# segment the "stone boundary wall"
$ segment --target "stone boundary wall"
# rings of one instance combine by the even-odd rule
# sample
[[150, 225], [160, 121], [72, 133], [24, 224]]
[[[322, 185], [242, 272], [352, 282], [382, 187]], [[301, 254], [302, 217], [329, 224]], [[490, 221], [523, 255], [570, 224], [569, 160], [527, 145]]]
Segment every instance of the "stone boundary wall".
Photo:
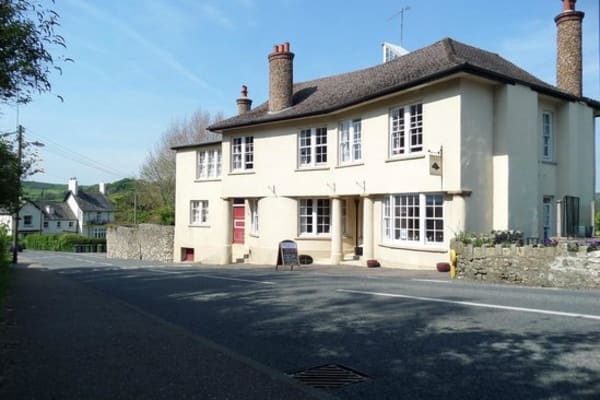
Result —
[[600, 288], [600, 251], [594, 251], [588, 252], [588, 246], [578, 246], [577, 251], [569, 251], [574, 248], [568, 243], [561, 243], [554, 247], [517, 246], [503, 247], [499, 245], [492, 247], [475, 247], [454, 242], [451, 246], [458, 254], [457, 269], [457, 277], [466, 279], [487, 281], [494, 283], [511, 283], [535, 286], [540, 286], [574, 288]]
[[170, 226], [149, 224], [141, 224], [136, 226], [110, 226], [107, 230], [107, 258], [156, 261], [173, 263], [174, 227]]

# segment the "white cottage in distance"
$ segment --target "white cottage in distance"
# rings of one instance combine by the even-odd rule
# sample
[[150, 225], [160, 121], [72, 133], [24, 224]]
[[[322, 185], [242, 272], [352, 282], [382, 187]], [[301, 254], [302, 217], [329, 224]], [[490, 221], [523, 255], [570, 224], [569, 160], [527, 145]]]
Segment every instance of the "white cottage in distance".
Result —
[[[92, 238], [106, 238], [106, 224], [114, 222], [114, 206], [107, 196], [105, 183], [100, 183], [98, 193], [84, 191], [80, 189], [76, 178], [70, 178], [68, 184], [68, 191], [64, 201], [46, 201], [42, 200], [34, 201], [26, 200], [19, 211], [19, 218], [17, 230], [22, 236], [34, 233], [54, 234], [65, 233], [75, 233]], [[0, 223], [6, 226], [10, 235], [12, 232], [12, 217], [9, 212], [0, 210]]]
[[448, 38], [375, 67], [305, 82], [293, 83], [293, 54], [288, 43], [277, 45], [269, 56], [269, 100], [252, 110], [245, 86], [238, 101], [238, 115], [208, 127], [222, 135], [222, 140], [176, 147], [177, 172], [175, 246], [176, 260], [223, 264], [238, 260], [260, 264], [275, 264], [280, 240], [297, 240], [300, 253], [313, 256], [319, 262], [337, 264], [356, 255], [362, 261], [378, 259], [384, 267], [429, 267], [447, 259], [450, 241], [458, 232], [485, 232], [515, 228], [531, 238], [580, 234], [592, 222], [595, 179], [594, 118], [600, 115], [600, 102], [582, 96], [581, 24], [584, 14], [575, 10], [575, 0], [565, 0], [562, 12], [556, 18], [558, 33], [558, 85], [550, 85], [497, 55]]

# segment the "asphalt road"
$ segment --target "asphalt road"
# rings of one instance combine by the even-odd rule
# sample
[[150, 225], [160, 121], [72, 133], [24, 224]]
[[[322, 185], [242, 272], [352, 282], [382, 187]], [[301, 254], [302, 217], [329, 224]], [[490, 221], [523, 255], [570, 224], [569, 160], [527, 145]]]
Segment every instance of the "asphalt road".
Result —
[[173, 265], [106, 259], [103, 255], [26, 252], [23, 258], [31, 263], [29, 268], [45, 268], [63, 277], [80, 283], [109, 300], [116, 299], [169, 325], [175, 326], [227, 349], [234, 354], [282, 374], [290, 374], [326, 364], [338, 364], [364, 374], [369, 379], [326, 392], [331, 395], [347, 399], [600, 399], [600, 292], [518, 287], [449, 281], [445, 274], [381, 269], [312, 266], [293, 271], [277, 271], [269, 267], [235, 266], [222, 267]]

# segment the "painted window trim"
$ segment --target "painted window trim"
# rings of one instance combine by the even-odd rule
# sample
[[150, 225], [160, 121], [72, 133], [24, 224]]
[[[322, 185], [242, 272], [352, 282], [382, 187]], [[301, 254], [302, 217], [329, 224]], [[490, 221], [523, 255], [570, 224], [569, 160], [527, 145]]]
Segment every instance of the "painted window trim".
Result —
[[222, 153], [221, 149], [214, 149], [210, 150], [197, 150], [196, 155], [196, 170], [195, 181], [207, 181], [220, 179], [222, 172]]
[[260, 225], [259, 224], [259, 203], [258, 199], [249, 199], [250, 221], [250, 230], [249, 235], [257, 237], [260, 231], [259, 230]]
[[[395, 193], [384, 196], [382, 203], [381, 216], [382, 224], [381, 229], [382, 245], [390, 247], [398, 247], [432, 248], [445, 246], [447, 242], [446, 227], [446, 210], [444, 196], [440, 193]], [[394, 238], [394, 222], [396, 217], [395, 211], [398, 207], [393, 199], [397, 196], [415, 197], [419, 200], [418, 209], [418, 219], [419, 225], [418, 232], [419, 240], [397, 239]], [[428, 220], [436, 221], [441, 219], [435, 216], [435, 207], [438, 204], [434, 204], [434, 217], [427, 217], [427, 198], [432, 196], [441, 197], [441, 206], [442, 214], [441, 218], [442, 224], [441, 233], [442, 231], [443, 241], [428, 241], [426, 238]], [[389, 218], [389, 223], [385, 220]], [[413, 218], [413, 221], [417, 219]]]
[[[308, 198], [298, 199], [298, 237], [303, 238], [331, 238], [331, 227], [332, 209], [331, 202], [329, 198], [322, 198], [319, 197], [315, 198]], [[312, 212], [310, 216], [312, 220], [311, 225], [312, 227], [311, 232], [302, 232], [302, 221], [303, 215], [301, 211], [302, 209], [302, 202], [306, 201], [310, 200], [313, 202], [312, 207]], [[319, 211], [318, 202], [320, 201], [327, 201], [328, 203], [329, 214], [327, 216], [329, 222], [327, 228], [328, 231], [319, 233], [318, 228]]]
[[[362, 118], [357, 118], [355, 119], [345, 120], [339, 123], [338, 130], [338, 166], [350, 166], [364, 162], [363, 161], [363, 139]], [[347, 144], [348, 159], [344, 160], [344, 150], [343, 146]], [[347, 128], [347, 141], [344, 140], [344, 134]], [[360, 155], [357, 158], [356, 152], [357, 147]]]
[[[424, 138], [425, 134], [424, 119], [424, 110], [423, 103], [421, 101], [399, 105], [390, 109], [388, 115], [389, 126], [388, 129], [388, 157], [392, 159], [408, 155], [424, 153]], [[398, 112], [399, 118], [402, 115], [402, 129], [394, 130], [394, 112]], [[403, 138], [403, 145], [394, 146], [396, 131], [398, 136]], [[411, 145], [413, 136], [420, 137], [420, 145]], [[414, 113], [417, 117], [417, 121], [413, 121], [413, 107], [417, 107], [418, 113]], [[401, 115], [400, 110], [403, 110]], [[400, 120], [398, 124], [400, 127]]]
[[[297, 170], [316, 169], [326, 167], [328, 168], [329, 159], [328, 152], [329, 154], [328, 131], [327, 126], [319, 126], [321, 127], [306, 128], [299, 130], [297, 137]], [[326, 161], [322, 162], [317, 162], [317, 147], [324, 147], [325, 149], [324, 156], [325, 154]], [[311, 161], [308, 163], [303, 163], [302, 150], [308, 148], [310, 152], [309, 156]], [[310, 133], [310, 143], [307, 147], [302, 145], [303, 136], [306, 132]], [[317, 145], [317, 133], [324, 133], [325, 143]]]
[[[231, 144], [231, 148], [230, 173], [237, 173], [249, 171], [253, 171], [255, 166], [254, 151], [254, 136], [241, 136], [232, 138]], [[238, 154], [236, 151], [236, 146], [239, 146], [235, 143], [239, 139], [240, 152], [239, 150], [240, 162], [240, 166], [236, 168], [236, 161], [235, 159]], [[250, 156], [251, 161], [247, 160]], [[249, 167], [249, 163], [251, 166]]]
[[[554, 117], [552, 112], [548, 110], [542, 111], [542, 138], [541, 155], [542, 161], [549, 162], [554, 162]], [[548, 119], [548, 134], [546, 134], [546, 123], [545, 119], [547, 115]], [[547, 136], [548, 138], [548, 147], [545, 142]]]
[[[190, 200], [189, 207], [189, 226], [198, 226], [200, 227], [209, 225], [209, 200]], [[198, 215], [198, 222], [196, 222], [194, 217], [196, 208]], [[198, 205], [194, 205], [195, 202]]]
[[[555, 231], [554, 222], [554, 196], [544, 195], [542, 199], [542, 235], [544, 239], [548, 238], [554, 235], [554, 229]], [[546, 206], [548, 206], [548, 215], [546, 215]], [[548, 217], [548, 225], [546, 225], [546, 217]], [[546, 235], [546, 230], [548, 230], [548, 235]]]

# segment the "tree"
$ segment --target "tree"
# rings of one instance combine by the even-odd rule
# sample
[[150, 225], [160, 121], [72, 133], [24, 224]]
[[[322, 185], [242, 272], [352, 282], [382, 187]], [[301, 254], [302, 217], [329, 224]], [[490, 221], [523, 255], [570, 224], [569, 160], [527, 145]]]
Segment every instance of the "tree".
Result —
[[34, 93], [50, 92], [51, 88], [49, 77], [52, 69], [62, 72], [60, 65], [63, 61], [73, 61], [62, 56], [52, 56], [51, 51], [58, 47], [65, 47], [65, 39], [54, 31], [59, 25], [59, 15], [53, 10], [46, 7], [47, 1], [39, 0], [0, 0], [0, 100], [5, 103], [10, 102], [25, 103], [30, 102]]
[[18, 195], [14, 190], [18, 185], [18, 161], [17, 156], [7, 141], [0, 139], [0, 207], [6, 211], [11, 211], [18, 200]]
[[[21, 182], [28, 177], [43, 171], [38, 167], [40, 159], [36, 146], [37, 142], [33, 143], [22, 139], [22, 128], [20, 126], [21, 132], [17, 132], [17, 136], [16, 141], [12, 142], [0, 137], [0, 208], [10, 211], [15, 211], [19, 209], [23, 193]], [[20, 153], [17, 149], [21, 140], [20, 147]]]
[[222, 112], [212, 115], [207, 111], [198, 110], [188, 119], [174, 121], [162, 135], [160, 140], [149, 152], [141, 168], [140, 173], [141, 182], [138, 188], [140, 205], [152, 204], [152, 208], [157, 209], [159, 222], [164, 223], [172, 223], [175, 197], [175, 153], [171, 148], [177, 145], [198, 143], [216, 138], [215, 134], [210, 133], [206, 129], [210, 124], [223, 118]]

